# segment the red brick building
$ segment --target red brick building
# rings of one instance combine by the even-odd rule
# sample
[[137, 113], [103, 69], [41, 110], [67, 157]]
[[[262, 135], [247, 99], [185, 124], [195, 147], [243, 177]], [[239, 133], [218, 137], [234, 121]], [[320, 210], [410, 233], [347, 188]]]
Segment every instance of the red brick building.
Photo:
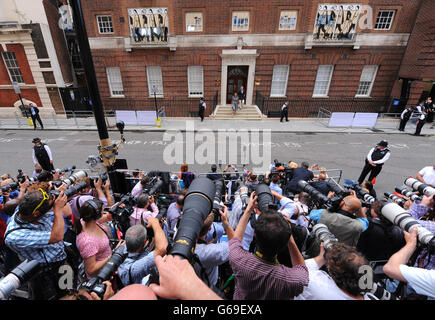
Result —
[[[247, 89], [246, 100], [247, 105], [258, 105], [264, 114], [278, 110], [285, 100], [291, 100], [290, 116], [311, 116], [321, 107], [334, 111], [364, 111], [379, 112], [386, 111], [391, 105], [393, 87], [397, 89], [399, 73], [416, 20], [421, 17], [420, 8], [424, 1], [386, 0], [367, 0], [356, 2], [337, 0], [332, 2], [299, 0], [243, 1], [158, 0], [154, 1], [124, 0], [82, 1], [87, 30], [103, 103], [106, 109], [145, 109], [154, 107], [154, 97], [160, 106], [167, 106], [167, 115], [186, 116], [197, 109], [199, 97], [204, 96], [210, 104], [226, 105], [230, 103], [232, 93], [242, 85]], [[207, 108], [206, 116], [212, 112], [214, 108]], [[156, 97], [151, 89], [156, 87]]]
[[62, 94], [67, 92], [69, 88], [74, 88], [79, 84], [83, 84], [83, 77], [73, 68], [70, 53], [70, 47], [66, 41], [64, 26], [61, 22], [60, 10], [64, 4], [61, 0], [36, 0], [32, 1], [8, 0], [1, 0], [0, 5], [0, 115], [9, 116], [15, 112], [20, 111], [21, 101], [12, 84], [16, 82], [20, 88], [22, 100], [25, 106], [32, 102], [37, 104], [42, 114], [50, 114], [54, 111], [64, 113]]

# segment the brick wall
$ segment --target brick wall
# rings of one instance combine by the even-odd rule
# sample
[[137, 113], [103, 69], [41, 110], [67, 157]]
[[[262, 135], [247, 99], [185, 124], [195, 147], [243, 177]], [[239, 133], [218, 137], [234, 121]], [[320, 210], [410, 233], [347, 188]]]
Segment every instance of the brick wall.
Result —
[[405, 53], [399, 75], [402, 77], [407, 78], [420, 79], [427, 78], [435, 80], [435, 21], [433, 13], [435, 12], [435, 1], [431, 0], [423, 0], [420, 8], [415, 26], [410, 37], [407, 49]]
[[[318, 5], [327, 3], [336, 4], [348, 4], [356, 2], [345, 0], [324, 1], [320, 0], [267, 0], [226, 0], [214, 1], [192, 0], [161, 0], [151, 1], [129, 0], [96, 0], [83, 2], [83, 10], [87, 31], [89, 37], [122, 36], [129, 36], [129, 23], [127, 13], [127, 8], [167, 7], [169, 14], [169, 26], [170, 34], [185, 34], [185, 13], [190, 11], [203, 12], [205, 34], [232, 34], [231, 27], [232, 11], [250, 11], [250, 26], [249, 31], [239, 33], [252, 33], [267, 34], [280, 32], [278, 26], [280, 11], [284, 9], [298, 10], [298, 24], [296, 30], [289, 32], [312, 32], [317, 11]], [[373, 12], [373, 22], [375, 22], [378, 11], [388, 9], [397, 10], [392, 27], [388, 32], [395, 33], [409, 33], [412, 28], [421, 0], [363, 0], [356, 3], [372, 6]], [[108, 35], [102, 35], [97, 32], [96, 14], [111, 14], [114, 28], [114, 34]], [[386, 32], [371, 30], [361, 30], [358, 27], [357, 32]], [[124, 17], [124, 22], [120, 22], [119, 17]], [[430, 2], [432, 0], [424, 0]]]
[[[334, 64], [334, 69], [329, 92], [330, 99], [354, 99], [364, 65], [379, 65], [371, 96], [372, 99], [387, 100], [397, 79], [405, 48], [400, 46], [392, 47], [377, 46], [363, 47], [355, 51], [350, 47], [315, 47], [307, 51], [302, 47], [278, 47], [244, 47], [244, 49], [257, 49], [259, 55], [256, 61], [255, 79], [260, 80], [260, 85], [254, 87], [254, 96], [256, 90], [266, 97], [270, 96], [273, 66], [278, 64], [290, 65], [288, 83], [286, 94], [289, 99], [312, 99], [317, 70], [320, 64]], [[120, 1], [98, 0], [85, 2], [84, 14], [89, 37], [106, 37], [98, 34], [95, 15], [100, 14], [111, 14], [115, 33], [107, 36], [129, 36], [127, 8], [156, 7], [168, 7], [170, 34], [182, 35], [191, 33], [185, 32], [185, 12], [203, 12], [204, 30], [200, 35], [231, 34], [231, 18], [233, 10], [250, 10], [250, 30], [236, 34], [273, 34], [282, 33], [278, 29], [279, 14], [282, 9], [298, 10], [297, 30], [285, 33], [312, 33], [318, 5], [329, 2], [318, 0], [309, 1], [303, 0], [286, 1], [282, 0], [261, 1], [257, 0], [241, 0], [205, 1], [193, 0], [155, 1], [149, 2], [129, 0]], [[150, 103], [154, 99], [149, 97], [146, 70], [146, 66], [160, 66], [162, 70], [164, 93], [164, 99], [188, 99], [187, 66], [202, 65], [204, 72], [204, 95], [209, 101], [218, 90], [220, 99], [220, 85], [216, 86], [216, 81], [220, 81], [222, 61], [219, 55], [226, 47], [185, 48], [179, 47], [174, 52], [166, 49], [134, 49], [130, 52], [113, 49], [92, 51], [99, 87], [103, 100], [112, 106], [123, 99], [111, 99], [105, 68], [119, 65], [122, 77], [125, 99]], [[391, 29], [387, 31], [363, 30], [357, 29], [357, 33], [369, 32], [378, 33], [410, 33], [421, 1], [389, 0], [365, 0], [358, 3], [373, 7], [373, 24], [379, 10], [397, 10]], [[360, 99], [367, 102], [367, 110], [373, 111], [376, 107], [366, 98]], [[353, 3], [349, 1], [336, 0], [331, 3]], [[134, 104], [133, 108], [140, 108], [140, 104]], [[124, 23], [120, 22], [119, 17], [124, 17]], [[363, 108], [364, 101], [357, 106]]]

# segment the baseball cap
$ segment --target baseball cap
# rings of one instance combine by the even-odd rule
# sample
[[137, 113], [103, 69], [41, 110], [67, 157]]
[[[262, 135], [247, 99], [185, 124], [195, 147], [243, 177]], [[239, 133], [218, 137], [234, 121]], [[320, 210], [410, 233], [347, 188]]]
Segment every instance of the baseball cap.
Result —
[[388, 142], [385, 140], [380, 141], [377, 145], [379, 146], [386, 147], [388, 146]]
[[36, 138], [33, 138], [32, 143], [36, 143], [41, 141], [42, 140], [38, 137], [34, 137]]

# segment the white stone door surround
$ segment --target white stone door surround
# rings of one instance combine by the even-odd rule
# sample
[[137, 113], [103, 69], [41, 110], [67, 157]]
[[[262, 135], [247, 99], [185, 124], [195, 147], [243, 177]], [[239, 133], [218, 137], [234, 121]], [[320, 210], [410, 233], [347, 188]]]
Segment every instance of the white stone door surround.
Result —
[[252, 105], [255, 73], [256, 59], [259, 55], [256, 49], [238, 49], [236, 50], [222, 50], [222, 53], [220, 55], [222, 59], [221, 80], [221, 96], [220, 105], [226, 105], [227, 85], [227, 78], [228, 66], [249, 66], [246, 93], [246, 105]]

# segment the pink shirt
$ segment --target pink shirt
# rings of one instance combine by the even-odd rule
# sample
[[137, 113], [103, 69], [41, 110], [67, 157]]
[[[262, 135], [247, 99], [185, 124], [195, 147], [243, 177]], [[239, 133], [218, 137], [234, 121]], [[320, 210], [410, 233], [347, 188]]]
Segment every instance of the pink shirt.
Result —
[[145, 208], [135, 208], [133, 213], [130, 216], [130, 226], [136, 225], [141, 223], [141, 216], [142, 216], [145, 223], [149, 217], [155, 217], [158, 215], [159, 211], [157, 206], [153, 203], [152, 202], [151, 205], [152, 212], [149, 211]]
[[[76, 245], [83, 259], [86, 259], [96, 255], [96, 262], [101, 261], [107, 258], [112, 253], [108, 237], [105, 235], [102, 237], [93, 236], [83, 231], [76, 237]], [[104, 229], [104, 226], [98, 223], [97, 224]], [[86, 273], [87, 277], [90, 278], [89, 274]]]

